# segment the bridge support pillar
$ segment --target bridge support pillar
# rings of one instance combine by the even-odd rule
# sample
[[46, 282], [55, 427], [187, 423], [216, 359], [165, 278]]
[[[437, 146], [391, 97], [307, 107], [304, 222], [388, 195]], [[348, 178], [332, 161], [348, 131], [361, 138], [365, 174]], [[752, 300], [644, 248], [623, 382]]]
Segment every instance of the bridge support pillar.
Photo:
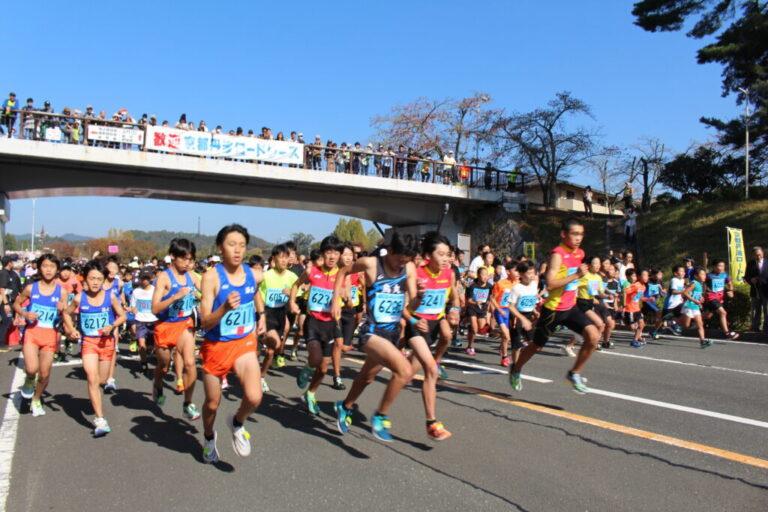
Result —
[[421, 237], [425, 233], [439, 229], [440, 232], [447, 237], [452, 245], [459, 245], [459, 235], [465, 232], [465, 225], [467, 217], [467, 212], [462, 209], [458, 209], [452, 205], [446, 209], [447, 210], [439, 223], [428, 223], [415, 225], [399, 226], [388, 228], [385, 232], [385, 241], [391, 234], [395, 230], [402, 234], [411, 234], [417, 237]]
[[8, 197], [4, 192], [0, 191], [0, 255], [4, 255], [6, 250], [5, 243], [5, 224], [10, 221], [10, 201]]

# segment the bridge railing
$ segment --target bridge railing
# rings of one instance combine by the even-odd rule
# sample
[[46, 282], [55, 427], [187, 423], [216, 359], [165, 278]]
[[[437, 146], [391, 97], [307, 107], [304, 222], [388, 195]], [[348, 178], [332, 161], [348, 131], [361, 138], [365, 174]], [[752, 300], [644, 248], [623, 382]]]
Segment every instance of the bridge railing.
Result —
[[[482, 167], [463, 162], [454, 163], [388, 151], [376, 151], [369, 147], [346, 147], [330, 146], [303, 143], [303, 164], [274, 164], [317, 171], [382, 177], [391, 179], [435, 183], [454, 186], [525, 192], [527, 175], [523, 172], [497, 169], [489, 166]], [[14, 110], [12, 116], [6, 116], [4, 126], [8, 131], [8, 137], [62, 144], [77, 144], [122, 150], [145, 151], [157, 151], [147, 148], [147, 131], [148, 123], [117, 120], [84, 115], [65, 114], [42, 111]], [[206, 156], [204, 158], [238, 160], [237, 158]], [[18, 129], [15, 128], [15, 115], [19, 117]]]

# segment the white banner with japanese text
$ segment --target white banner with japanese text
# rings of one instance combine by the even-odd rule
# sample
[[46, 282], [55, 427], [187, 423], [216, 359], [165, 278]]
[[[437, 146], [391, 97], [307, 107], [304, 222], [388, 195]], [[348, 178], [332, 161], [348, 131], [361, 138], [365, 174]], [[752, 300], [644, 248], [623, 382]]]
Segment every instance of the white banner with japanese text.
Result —
[[230, 159], [256, 161], [279, 164], [294, 164], [299, 166], [303, 165], [303, 144], [286, 141], [265, 140], [253, 137], [222, 135], [214, 135], [206, 132], [186, 131], [165, 127], [147, 126], [146, 149], [161, 152]]
[[87, 128], [87, 139], [91, 140], [120, 143], [141, 145], [144, 141], [144, 131], [141, 129], [129, 127], [109, 126], [89, 124]]

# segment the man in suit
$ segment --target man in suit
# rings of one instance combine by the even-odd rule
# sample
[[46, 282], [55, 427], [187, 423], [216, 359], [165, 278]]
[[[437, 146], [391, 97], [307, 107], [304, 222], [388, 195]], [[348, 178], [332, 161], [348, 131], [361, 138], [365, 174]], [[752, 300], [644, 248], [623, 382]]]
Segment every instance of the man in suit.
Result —
[[752, 323], [751, 330], [757, 332], [761, 332], [761, 323], [763, 327], [762, 331], [768, 335], [768, 261], [765, 260], [762, 247], [756, 245], [753, 249], [754, 259], [748, 262], [745, 272], [744, 280], [750, 285], [750, 295], [752, 302]]

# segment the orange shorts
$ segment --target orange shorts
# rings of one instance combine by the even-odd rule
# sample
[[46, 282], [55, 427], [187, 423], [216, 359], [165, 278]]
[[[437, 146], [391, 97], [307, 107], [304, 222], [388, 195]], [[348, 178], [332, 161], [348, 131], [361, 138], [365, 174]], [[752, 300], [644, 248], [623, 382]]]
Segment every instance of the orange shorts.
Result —
[[159, 322], [155, 324], [154, 331], [154, 340], [156, 348], [163, 348], [170, 349], [176, 347], [179, 339], [185, 330], [190, 330], [194, 328], [194, 320], [190, 317], [183, 321], [175, 322]]
[[108, 336], [103, 336], [98, 338], [94, 337], [82, 337], [82, 349], [81, 354], [83, 357], [87, 355], [94, 354], [98, 355], [99, 361], [111, 361], [115, 352], [115, 339], [110, 335]]
[[205, 372], [218, 377], [225, 376], [233, 367], [236, 360], [243, 355], [250, 352], [255, 352], [257, 348], [256, 336], [255, 332], [251, 332], [250, 334], [243, 338], [237, 340], [227, 341], [220, 341], [204, 340], [200, 352], [203, 361], [202, 366]]
[[30, 343], [35, 345], [42, 351], [57, 353], [59, 334], [55, 329], [43, 327], [29, 327], [25, 329], [23, 341], [24, 344]]

